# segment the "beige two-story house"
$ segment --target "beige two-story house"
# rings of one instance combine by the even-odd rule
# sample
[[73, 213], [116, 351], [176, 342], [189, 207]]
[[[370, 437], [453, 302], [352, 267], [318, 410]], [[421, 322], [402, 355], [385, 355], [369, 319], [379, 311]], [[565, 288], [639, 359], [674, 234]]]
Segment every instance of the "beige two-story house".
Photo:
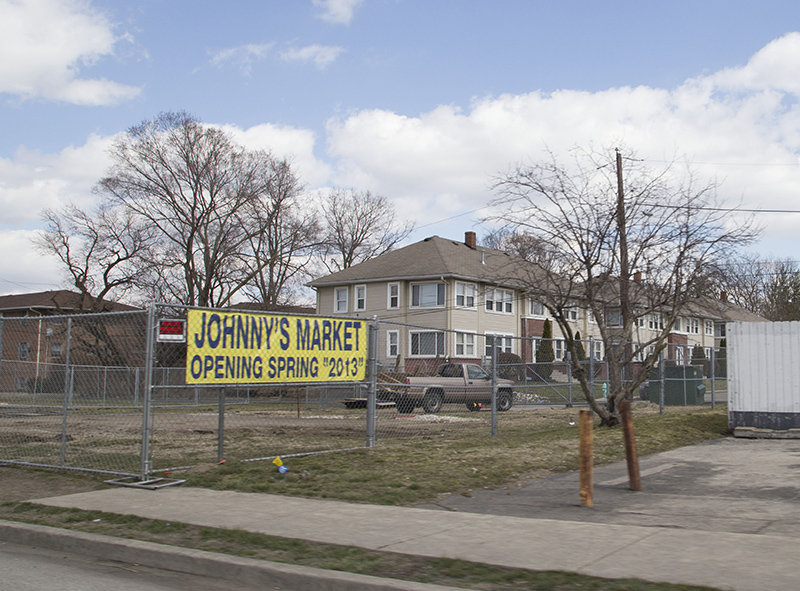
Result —
[[[519, 355], [524, 362], [532, 362], [548, 316], [547, 308], [535, 296], [538, 278], [546, 285], [542, 270], [535, 265], [506, 252], [479, 246], [474, 232], [466, 232], [464, 241], [433, 236], [341, 271], [314, 280], [309, 285], [316, 290], [316, 313], [322, 315], [354, 316], [380, 319], [378, 357], [380, 364], [410, 372], [429, 367], [443, 360], [480, 362], [488, 358], [495, 343], [500, 351]], [[668, 358], [677, 363], [689, 363], [692, 350], [697, 344], [707, 351], [717, 345], [726, 320], [755, 319], [759, 317], [727, 303], [704, 299], [691, 306], [675, 322], [669, 339]], [[592, 339], [594, 357], [599, 360], [604, 357], [599, 328], [591, 312], [578, 302], [567, 310], [573, 332], [580, 332], [582, 339]], [[645, 342], [662, 327], [663, 320], [658, 313], [644, 315], [637, 320], [636, 338]], [[566, 349], [558, 327], [552, 322], [554, 351], [557, 362], [565, 359]], [[614, 326], [614, 304], [611, 300], [606, 307], [606, 325]]]

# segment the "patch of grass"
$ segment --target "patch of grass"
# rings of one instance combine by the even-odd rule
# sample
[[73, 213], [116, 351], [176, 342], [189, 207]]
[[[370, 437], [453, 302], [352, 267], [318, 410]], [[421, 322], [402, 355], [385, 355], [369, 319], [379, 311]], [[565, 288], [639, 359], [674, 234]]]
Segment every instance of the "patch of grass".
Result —
[[[483, 432], [452, 434], [407, 442], [402, 445], [380, 442], [375, 448], [283, 459], [291, 471], [280, 475], [271, 462], [228, 462], [201, 472], [190, 472], [184, 476], [190, 485], [218, 489], [293, 495], [389, 505], [411, 505], [429, 501], [442, 494], [465, 494], [481, 488], [497, 488], [535, 477], [578, 469], [578, 446], [577, 411], [573, 409], [545, 409], [505, 414], [499, 429], [503, 436], [493, 439], [485, 436]], [[638, 454], [646, 455], [725, 436], [727, 432], [727, 414], [724, 408], [668, 408], [664, 415], [659, 415], [650, 404], [634, 414]], [[597, 465], [625, 460], [622, 430], [596, 427], [594, 437], [594, 458]], [[538, 412], [539, 423], [533, 428], [530, 412]]]
[[613, 580], [555, 571], [533, 571], [444, 558], [429, 558], [269, 536], [240, 530], [217, 529], [108, 513], [62, 508], [54, 512], [51, 507], [27, 503], [6, 503], [0, 507], [1, 518], [108, 535], [112, 535], [279, 562], [382, 577], [487, 591], [513, 591], [517, 590], [556, 591], [710, 591], [704, 587], [653, 583], [630, 579]]

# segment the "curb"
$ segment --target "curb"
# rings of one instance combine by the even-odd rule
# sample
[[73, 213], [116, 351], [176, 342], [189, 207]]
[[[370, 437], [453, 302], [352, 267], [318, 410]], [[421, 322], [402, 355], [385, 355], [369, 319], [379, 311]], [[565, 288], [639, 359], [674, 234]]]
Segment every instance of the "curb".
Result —
[[457, 591], [453, 587], [381, 578], [372, 576], [264, 561], [154, 543], [30, 524], [0, 520], [0, 542], [31, 546], [165, 570], [255, 585], [267, 586], [274, 589], [291, 589], [295, 591]]

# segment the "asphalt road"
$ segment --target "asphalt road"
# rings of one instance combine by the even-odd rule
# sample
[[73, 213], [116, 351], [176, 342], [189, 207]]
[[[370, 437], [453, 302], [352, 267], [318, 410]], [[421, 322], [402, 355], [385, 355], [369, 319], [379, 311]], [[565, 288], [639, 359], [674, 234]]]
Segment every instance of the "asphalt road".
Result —
[[[0, 548], [0, 591], [40, 591], [44, 589], [66, 591], [230, 591], [234, 582], [144, 567], [139, 565], [103, 560], [81, 555], [6, 543], [1, 543]], [[256, 591], [257, 587], [245, 586], [235, 582], [236, 591]]]

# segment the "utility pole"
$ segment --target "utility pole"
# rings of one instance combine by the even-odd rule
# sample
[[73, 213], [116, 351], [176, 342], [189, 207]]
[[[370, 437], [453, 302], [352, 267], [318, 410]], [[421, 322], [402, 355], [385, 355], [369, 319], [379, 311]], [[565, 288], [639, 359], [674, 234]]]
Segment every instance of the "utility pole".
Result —
[[620, 253], [619, 251], [620, 273], [620, 301], [623, 318], [623, 326], [629, 327], [629, 285], [630, 273], [628, 259], [628, 254], [626, 224], [624, 197], [624, 191], [622, 167], [622, 157], [619, 148], [616, 148], [617, 202], [617, 209], [616, 214]]
[[[626, 223], [624, 201], [624, 190], [622, 168], [622, 158], [620, 150], [616, 147], [617, 201], [617, 221], [619, 240], [620, 256], [620, 306], [623, 318], [624, 336], [623, 351], [626, 358], [630, 359], [632, 343], [630, 338], [632, 326], [630, 315], [631, 308], [629, 288], [630, 272], [628, 258]], [[641, 485], [638, 458], [633, 427], [633, 420], [629, 400], [622, 400], [619, 407], [622, 417], [624, 438], [631, 490], [636, 491], [641, 490]], [[619, 375], [620, 387], [624, 388], [624, 375]]]
[[[632, 353], [631, 333], [632, 325], [630, 298], [630, 273], [628, 257], [627, 232], [627, 227], [624, 197], [624, 188], [622, 166], [622, 156], [620, 150], [616, 147], [617, 205], [616, 215], [617, 221], [617, 229], [619, 240], [619, 293], [624, 335], [622, 354], [629, 360]], [[624, 388], [624, 372], [618, 376], [620, 388]]]

